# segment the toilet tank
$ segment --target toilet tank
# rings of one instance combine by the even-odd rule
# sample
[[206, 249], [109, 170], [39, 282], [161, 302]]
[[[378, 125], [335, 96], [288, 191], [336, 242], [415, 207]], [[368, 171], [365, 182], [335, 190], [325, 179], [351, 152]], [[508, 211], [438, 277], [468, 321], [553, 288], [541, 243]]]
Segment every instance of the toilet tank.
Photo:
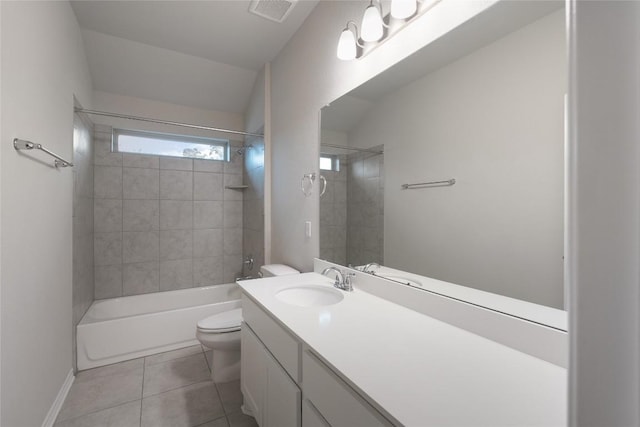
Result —
[[262, 275], [262, 277], [269, 277], [289, 275], [295, 274], [299, 274], [299, 271], [289, 266], [282, 264], [267, 264], [269, 265], [264, 265], [260, 267], [260, 272]]

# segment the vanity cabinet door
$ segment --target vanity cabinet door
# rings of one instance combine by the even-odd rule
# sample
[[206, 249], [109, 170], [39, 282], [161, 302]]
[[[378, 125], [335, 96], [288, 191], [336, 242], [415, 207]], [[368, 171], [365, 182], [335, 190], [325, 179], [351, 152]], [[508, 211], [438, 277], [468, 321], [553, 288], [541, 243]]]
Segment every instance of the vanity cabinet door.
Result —
[[268, 355], [267, 360], [267, 377], [266, 404], [264, 410], [263, 416], [265, 420], [265, 427], [300, 427], [301, 423], [301, 391], [274, 358]]
[[301, 392], [296, 384], [266, 348], [248, 324], [243, 323], [241, 334], [241, 388], [243, 395], [245, 407], [250, 410], [260, 427], [301, 427]]
[[309, 400], [305, 399], [302, 405], [302, 427], [331, 427], [324, 419], [317, 410], [312, 404]]
[[250, 327], [264, 345], [271, 352], [278, 362], [296, 383], [300, 383], [300, 367], [299, 362], [301, 349], [301, 345], [299, 341], [282, 327], [276, 321], [249, 298], [243, 294], [242, 298], [243, 316], [244, 320]]
[[263, 421], [263, 409], [266, 390], [267, 372], [267, 354], [266, 350], [255, 334], [244, 322], [241, 329], [241, 390], [243, 395], [245, 408], [251, 411], [258, 424], [262, 427], [265, 427]]

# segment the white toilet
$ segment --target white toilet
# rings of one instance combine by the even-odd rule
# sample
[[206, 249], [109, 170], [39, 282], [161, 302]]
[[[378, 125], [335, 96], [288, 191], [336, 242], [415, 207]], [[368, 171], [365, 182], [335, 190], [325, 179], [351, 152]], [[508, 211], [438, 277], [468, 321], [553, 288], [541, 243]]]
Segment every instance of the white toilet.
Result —
[[[217, 314], [198, 321], [197, 325], [196, 338], [206, 347], [212, 350], [212, 361], [211, 365], [212, 378], [215, 383], [223, 383], [240, 379], [240, 333], [242, 318], [242, 308], [232, 310]], [[260, 267], [260, 271], [264, 277], [269, 277], [299, 274], [299, 271], [283, 264], [271, 264]]]

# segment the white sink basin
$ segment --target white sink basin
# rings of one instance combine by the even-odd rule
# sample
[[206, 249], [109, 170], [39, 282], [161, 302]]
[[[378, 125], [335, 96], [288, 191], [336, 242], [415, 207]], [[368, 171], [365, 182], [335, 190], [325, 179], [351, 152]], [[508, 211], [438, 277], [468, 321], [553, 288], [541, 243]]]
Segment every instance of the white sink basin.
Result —
[[280, 290], [275, 294], [276, 298], [285, 303], [303, 307], [311, 307], [332, 305], [341, 301], [344, 297], [343, 293], [337, 289], [325, 286], [315, 285], [301, 285]]

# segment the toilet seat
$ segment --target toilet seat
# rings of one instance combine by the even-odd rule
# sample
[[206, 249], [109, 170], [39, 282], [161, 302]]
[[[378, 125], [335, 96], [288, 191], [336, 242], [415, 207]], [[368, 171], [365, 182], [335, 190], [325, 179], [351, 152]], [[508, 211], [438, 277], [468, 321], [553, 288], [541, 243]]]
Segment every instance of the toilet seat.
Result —
[[207, 333], [226, 333], [239, 331], [242, 320], [242, 308], [239, 308], [213, 315], [199, 321], [198, 321], [197, 326], [198, 330]]

